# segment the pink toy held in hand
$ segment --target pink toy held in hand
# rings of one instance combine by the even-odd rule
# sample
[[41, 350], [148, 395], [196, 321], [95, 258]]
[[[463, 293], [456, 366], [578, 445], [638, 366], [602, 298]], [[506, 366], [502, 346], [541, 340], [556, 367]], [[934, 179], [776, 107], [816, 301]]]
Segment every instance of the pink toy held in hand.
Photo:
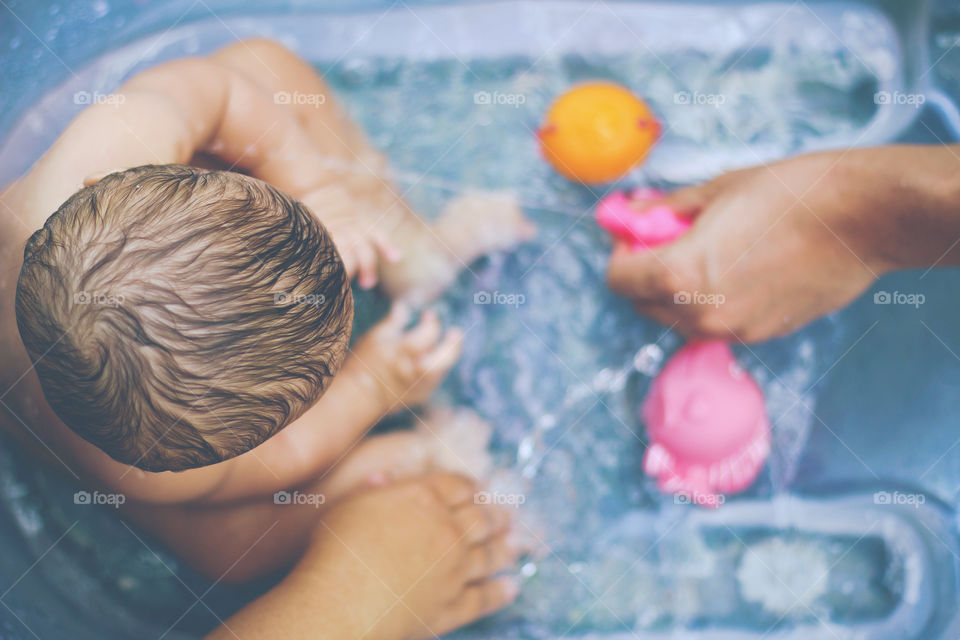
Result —
[[[761, 389], [736, 361], [728, 344], [720, 341], [690, 342], [676, 352], [653, 382], [641, 412], [651, 438], [644, 460], [644, 471], [657, 479], [661, 491], [687, 496], [695, 504], [715, 507], [722, 501], [718, 494], [742, 491], [750, 486], [762, 468], [770, 449], [770, 426]], [[691, 226], [690, 221], [680, 218], [666, 206], [655, 206], [642, 213], [634, 209], [625, 194], [619, 193], [607, 197], [599, 204], [596, 212], [598, 224], [625, 242], [634, 250], [644, 250], [672, 241]], [[663, 195], [651, 189], [633, 193], [635, 198], [654, 199]]]
[[[651, 248], [668, 242], [683, 234], [693, 224], [688, 220], [677, 216], [669, 207], [661, 205], [655, 206], [641, 213], [632, 207], [626, 194], [618, 192], [605, 197], [598, 205], [596, 211], [597, 224], [613, 235], [625, 241], [632, 250]], [[633, 193], [633, 198], [653, 199], [662, 197], [661, 192], [651, 189], [640, 189]]]

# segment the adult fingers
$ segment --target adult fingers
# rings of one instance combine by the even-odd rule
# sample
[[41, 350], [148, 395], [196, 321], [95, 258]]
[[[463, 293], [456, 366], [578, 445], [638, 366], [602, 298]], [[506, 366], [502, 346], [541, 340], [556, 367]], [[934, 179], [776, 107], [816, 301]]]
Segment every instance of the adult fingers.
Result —
[[671, 294], [669, 283], [672, 275], [659, 250], [631, 251], [626, 245], [618, 243], [611, 256], [607, 272], [607, 282], [611, 289], [617, 293], [635, 299], [654, 301], [662, 300], [666, 294]]
[[493, 536], [501, 534], [507, 530], [511, 521], [511, 515], [503, 508], [487, 504], [472, 504], [468, 503], [460, 506], [454, 515], [454, 520], [464, 536], [464, 540], [470, 544], [478, 544], [486, 541]]
[[447, 506], [454, 507], [473, 502], [477, 492], [477, 486], [474, 481], [462, 475], [450, 473], [435, 473], [427, 477], [425, 481], [428, 485]]
[[708, 305], [672, 302], [654, 302], [638, 301], [635, 305], [637, 312], [690, 338], [701, 339], [728, 339], [735, 337], [733, 328]]
[[518, 552], [507, 543], [506, 535], [502, 534], [481, 544], [475, 545], [468, 551], [465, 563], [466, 579], [472, 582], [490, 577], [503, 571], [515, 563], [518, 557]]
[[443, 633], [459, 627], [491, 614], [513, 602], [519, 592], [519, 586], [515, 578], [509, 577], [502, 577], [494, 579], [487, 580], [468, 586], [453, 602], [449, 607], [445, 615], [441, 617], [438, 632]]
[[693, 217], [706, 206], [713, 191], [713, 184], [709, 182], [704, 184], [678, 189], [661, 198], [638, 197], [631, 200], [632, 207], [641, 211], [654, 206], [665, 205], [682, 217]]

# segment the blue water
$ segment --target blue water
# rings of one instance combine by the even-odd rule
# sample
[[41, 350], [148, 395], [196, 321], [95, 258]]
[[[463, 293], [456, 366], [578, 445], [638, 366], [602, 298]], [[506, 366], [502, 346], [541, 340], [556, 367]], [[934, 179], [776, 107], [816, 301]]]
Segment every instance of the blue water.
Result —
[[[858, 302], [786, 339], [737, 350], [741, 360], [763, 386], [774, 423], [774, 452], [756, 485], [727, 505], [769, 505], [787, 494], [809, 494], [831, 509], [837, 496], [899, 490], [926, 497], [923, 509], [888, 509], [869, 500], [836, 506], [843, 513], [862, 513], [863, 528], [830, 529], [830, 517], [780, 526], [775, 507], [761, 524], [697, 521], [692, 509], [658, 493], [640, 472], [645, 436], [636, 412], [658, 363], [681, 343], [678, 337], [637, 315], [602, 286], [608, 240], [586, 218], [600, 193], [566, 183], [539, 161], [532, 132], [551, 97], [575, 80], [600, 76], [626, 82], [645, 95], [672, 131], [645, 168], [626, 182], [670, 186], [695, 173], [713, 171], [726, 149], [781, 156], [864, 128], [877, 110], [872, 98], [884, 48], [866, 38], [840, 47], [812, 20], [790, 49], [734, 46], [721, 57], [707, 40], [697, 49], [606, 55], [582, 51], [480, 58], [449, 54], [425, 61], [365, 54], [363, 45], [339, 60], [311, 57], [394, 165], [397, 180], [424, 215], [433, 216], [450, 196], [466, 188], [511, 189], [541, 228], [536, 241], [474, 264], [436, 306], [447, 320], [469, 329], [464, 357], [441, 391], [446, 401], [470, 406], [497, 426], [492, 451], [499, 466], [494, 486], [526, 496], [523, 524], [543, 545], [521, 568], [526, 587], [518, 605], [463, 635], [480, 638], [579, 636], [721, 628], [731, 632], [798, 631], [800, 637], [844, 637], [843, 625], [882, 624], [906, 598], [921, 539], [934, 563], [925, 597], [933, 612], [915, 612], [920, 626], [884, 637], [935, 637], [955, 612], [950, 565], [957, 548], [951, 526], [960, 472], [955, 390], [960, 384], [960, 304], [956, 271], [910, 272], [885, 278]], [[224, 615], [250, 595], [244, 590], [209, 588], [143, 534], [132, 532], [109, 513], [73, 505], [73, 483], [18, 456], [8, 443], [0, 447], [0, 500], [9, 517], [0, 523], [0, 540], [11, 549], [0, 561], [0, 637], [105, 637], [160, 637], [194, 636]], [[142, 17], [134, 17], [133, 6], [94, 1], [50, 5], [9, 2], [22, 21], [0, 18], [4, 79], [19, 90], [0, 93], [0, 124], [7, 126], [57, 80], [72, 78], [74, 65], [147, 32], [189, 7], [184, 22], [210, 16], [205, 6], [145, 3]], [[802, 605], [780, 610], [775, 594], [797, 568], [790, 558], [823, 568], [823, 584], [795, 587], [810, 594]], [[895, 135], [904, 141], [933, 142], [951, 135], [931, 112], [923, 112], [919, 121]], [[677, 91], [724, 92], [730, 107], [691, 108], [676, 101]], [[927, 302], [919, 308], [873, 304], [879, 291], [923, 293]], [[46, 111], [36, 139], [50, 141], [73, 105], [60, 105], [58, 112]], [[473, 304], [478, 291], [523, 295], [518, 306]], [[948, 20], [933, 41], [935, 58], [953, 61]], [[884, 536], [884, 514], [903, 519], [915, 537]], [[477, 92], [524, 97], [520, 105], [477, 104]], [[40, 146], [3, 156], [2, 169], [27, 165]], [[184, 51], [202, 46], [209, 24], [184, 35]], [[360, 297], [369, 319], [385, 305], [376, 295]], [[881, 33], [868, 14], [850, 33]], [[639, 372], [632, 364], [641, 348], [648, 356]], [[937, 66], [932, 74], [949, 84], [953, 75]], [[790, 20], [776, 27], [790, 39]]]

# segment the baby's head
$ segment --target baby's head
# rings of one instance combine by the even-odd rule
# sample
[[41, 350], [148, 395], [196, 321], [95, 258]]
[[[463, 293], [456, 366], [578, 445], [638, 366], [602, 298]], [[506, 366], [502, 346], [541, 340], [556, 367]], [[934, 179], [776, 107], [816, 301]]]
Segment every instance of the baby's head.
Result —
[[344, 266], [329, 234], [302, 204], [263, 182], [235, 173], [169, 165], [139, 167], [110, 175], [72, 195], [28, 242], [17, 289], [16, 314], [19, 330], [52, 409], [73, 431], [117, 460], [149, 471], [182, 470], [223, 461], [254, 448], [299, 416], [320, 397], [345, 357], [352, 325], [353, 301]]

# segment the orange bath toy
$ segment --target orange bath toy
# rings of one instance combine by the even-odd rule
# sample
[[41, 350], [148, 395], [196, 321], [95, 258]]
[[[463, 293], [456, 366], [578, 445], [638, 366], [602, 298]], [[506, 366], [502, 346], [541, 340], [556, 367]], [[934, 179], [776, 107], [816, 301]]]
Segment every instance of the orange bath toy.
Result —
[[616, 180], [644, 160], [660, 133], [660, 125], [646, 103], [623, 86], [610, 82], [591, 82], [576, 87], [562, 95], [553, 103], [538, 134], [544, 157], [559, 173], [574, 181], [589, 184], [602, 184]]

